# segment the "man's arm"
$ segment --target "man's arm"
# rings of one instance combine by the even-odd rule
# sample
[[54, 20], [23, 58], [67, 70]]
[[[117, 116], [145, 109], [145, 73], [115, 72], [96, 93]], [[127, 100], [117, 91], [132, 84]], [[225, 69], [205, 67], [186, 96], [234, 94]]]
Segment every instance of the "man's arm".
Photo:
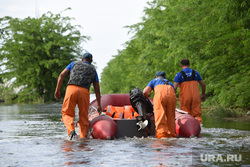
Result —
[[66, 75], [68, 75], [70, 71], [68, 69], [64, 69], [60, 74], [58, 78], [56, 89], [54, 94], [54, 98], [55, 96], [56, 100], [59, 100], [60, 96], [61, 96], [60, 89], [62, 83]]
[[206, 87], [206, 86], [203, 80], [199, 80], [201, 81], [198, 81], [201, 86], [202, 90], [201, 100], [203, 103], [206, 99], [205, 95]]
[[179, 83], [180, 82], [174, 82], [174, 87], [175, 93], [176, 93]]
[[93, 84], [95, 92], [97, 103], [97, 109], [99, 113], [102, 112], [101, 103], [101, 96], [99, 82], [95, 81]]
[[150, 86], [146, 86], [143, 91], [143, 95], [146, 97], [150, 97], [150, 94], [151, 90], [152, 90]]

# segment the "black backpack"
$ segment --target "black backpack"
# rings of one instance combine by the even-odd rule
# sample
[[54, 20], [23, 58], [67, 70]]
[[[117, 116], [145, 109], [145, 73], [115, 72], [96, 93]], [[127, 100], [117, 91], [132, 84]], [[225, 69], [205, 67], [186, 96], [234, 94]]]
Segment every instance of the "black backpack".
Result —
[[191, 81], [195, 80], [195, 74], [196, 74], [195, 70], [192, 70], [192, 75], [189, 77], [187, 77], [184, 71], [182, 71], [180, 72], [182, 76], [183, 76], [185, 81]]

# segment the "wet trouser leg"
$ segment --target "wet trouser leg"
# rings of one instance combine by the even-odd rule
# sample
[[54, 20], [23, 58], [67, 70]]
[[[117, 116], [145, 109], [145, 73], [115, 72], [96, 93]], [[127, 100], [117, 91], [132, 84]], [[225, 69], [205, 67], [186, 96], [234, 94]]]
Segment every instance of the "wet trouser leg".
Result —
[[154, 102], [154, 109], [155, 123], [156, 129], [155, 127], [156, 133], [156, 138], [161, 139], [159, 138], [176, 137], [175, 130], [175, 116], [176, 98], [175, 93], [173, 88], [169, 85], [157, 85], [154, 90], [155, 91]]
[[62, 110], [62, 119], [66, 127], [68, 135], [69, 135], [72, 130], [75, 130], [74, 120], [75, 116], [75, 110], [76, 104], [78, 104], [79, 112], [79, 137], [82, 138], [86, 137], [86, 135], [88, 132], [89, 125], [88, 114], [88, 110], [90, 98], [90, 94], [88, 90], [88, 89], [73, 85], [68, 85], [66, 91], [66, 93], [64, 99]]
[[73, 85], [68, 85], [66, 91], [62, 108], [62, 120], [64, 123], [66, 127], [68, 135], [69, 135], [72, 130], [75, 130], [74, 122], [75, 114], [75, 109], [77, 101], [78, 95], [78, 87]]
[[78, 101], [79, 115], [79, 136], [80, 138], [84, 138], [87, 137], [88, 130], [89, 128], [88, 111], [90, 100], [90, 94], [88, 90], [88, 89], [83, 88], [79, 87], [79, 97]]

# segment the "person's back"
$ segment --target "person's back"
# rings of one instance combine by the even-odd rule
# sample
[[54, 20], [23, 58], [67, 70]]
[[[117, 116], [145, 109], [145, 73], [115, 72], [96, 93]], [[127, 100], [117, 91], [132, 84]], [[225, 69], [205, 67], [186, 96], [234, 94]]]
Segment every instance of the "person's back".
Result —
[[201, 114], [201, 101], [198, 83], [200, 83], [202, 87], [202, 94], [203, 98], [201, 99], [205, 99], [205, 84], [202, 79], [199, 73], [196, 71], [190, 68], [189, 60], [188, 59], [184, 59], [181, 61], [181, 65], [182, 71], [176, 74], [174, 81], [174, 86], [175, 92], [177, 89], [179, 85], [180, 89], [179, 96], [180, 108], [185, 111], [186, 111], [191, 115], [197, 118], [200, 123], [202, 123]]
[[82, 61], [75, 61], [74, 64], [73, 68], [70, 72], [70, 77], [68, 83], [68, 85], [76, 85], [85, 88], [89, 90], [90, 87], [93, 82], [94, 82], [95, 78], [95, 69], [92, 65]]
[[148, 94], [152, 91], [150, 90], [154, 90], [154, 94], [155, 94], [153, 99], [154, 107], [154, 113], [155, 119], [156, 133], [155, 135], [157, 139], [171, 137], [176, 137], [175, 130], [175, 116], [176, 98], [174, 90], [173, 84], [166, 79], [165, 80], [166, 75], [165, 72], [159, 71], [156, 74], [156, 78], [150, 81], [148, 85], [144, 88], [143, 92], [144, 96], [148, 97]]
[[60, 88], [64, 78], [66, 75], [70, 74], [70, 76], [67, 87], [62, 108], [61, 113], [62, 111], [62, 120], [66, 127], [68, 135], [71, 140], [74, 135], [76, 137], [74, 120], [75, 116], [75, 108], [77, 103], [79, 110], [79, 138], [86, 138], [89, 126], [88, 113], [88, 109], [90, 101], [90, 94], [89, 90], [92, 83], [93, 83], [94, 88], [98, 105], [97, 108], [98, 112], [102, 112], [101, 106], [101, 102], [99, 82], [98, 76], [95, 68], [91, 65], [92, 61], [92, 54], [86, 52], [83, 56], [82, 61], [74, 61], [69, 64], [59, 75], [56, 89], [54, 97], [58, 100], [60, 97]]

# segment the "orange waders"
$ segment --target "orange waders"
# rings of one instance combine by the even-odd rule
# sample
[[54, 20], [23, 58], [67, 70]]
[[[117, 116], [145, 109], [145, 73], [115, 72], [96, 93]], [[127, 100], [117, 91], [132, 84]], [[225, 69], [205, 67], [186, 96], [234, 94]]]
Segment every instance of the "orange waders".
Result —
[[73, 85], [68, 85], [66, 91], [66, 93], [64, 99], [62, 110], [62, 120], [66, 126], [68, 135], [69, 135], [72, 130], [75, 130], [74, 120], [75, 116], [75, 110], [76, 104], [78, 104], [79, 112], [79, 137], [81, 138], [85, 138], [88, 132], [89, 126], [88, 114], [88, 110], [90, 99], [90, 94], [88, 90], [88, 89], [81, 87]]
[[197, 81], [186, 81], [180, 84], [179, 85], [180, 89], [179, 98], [180, 106], [181, 110], [187, 111], [191, 116], [194, 116], [202, 125], [201, 112], [201, 102], [199, 89]]
[[155, 94], [153, 99], [154, 105], [154, 109], [155, 123], [156, 129], [155, 127], [156, 132], [155, 136], [159, 139], [165, 137], [163, 138], [172, 137], [176, 137], [175, 130], [175, 111], [177, 99], [176, 100], [175, 92], [172, 86], [168, 85], [157, 85], [154, 89]]

